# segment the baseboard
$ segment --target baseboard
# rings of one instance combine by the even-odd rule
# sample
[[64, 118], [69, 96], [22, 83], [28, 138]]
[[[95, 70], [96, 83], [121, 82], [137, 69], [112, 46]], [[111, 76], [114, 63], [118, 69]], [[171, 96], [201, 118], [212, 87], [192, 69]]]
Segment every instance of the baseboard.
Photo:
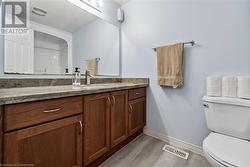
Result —
[[144, 133], [145, 134], [152, 137], [156, 138], [169, 144], [170, 145], [183, 149], [187, 150], [200, 155], [204, 156], [203, 153], [202, 148], [193, 144], [185, 142], [180, 140], [163, 134], [152, 130], [145, 127], [143, 131]]

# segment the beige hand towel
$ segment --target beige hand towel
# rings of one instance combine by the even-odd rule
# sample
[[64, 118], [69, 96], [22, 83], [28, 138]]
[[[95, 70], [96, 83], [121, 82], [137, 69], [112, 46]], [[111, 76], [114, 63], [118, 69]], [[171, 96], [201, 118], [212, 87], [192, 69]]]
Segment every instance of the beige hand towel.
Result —
[[95, 58], [93, 59], [91, 59], [86, 61], [87, 65], [87, 70], [89, 70], [91, 75], [97, 75], [97, 59]]
[[157, 51], [157, 62], [158, 68], [157, 66], [158, 74], [158, 84], [161, 86], [170, 86], [175, 88], [180, 87], [183, 85], [183, 59], [184, 45], [183, 43], [179, 43], [177, 44], [166, 46], [160, 47], [156, 49]]

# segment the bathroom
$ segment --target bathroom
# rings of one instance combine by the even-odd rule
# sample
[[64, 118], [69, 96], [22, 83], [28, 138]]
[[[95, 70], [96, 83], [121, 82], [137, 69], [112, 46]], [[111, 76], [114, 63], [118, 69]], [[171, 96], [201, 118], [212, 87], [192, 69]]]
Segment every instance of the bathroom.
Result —
[[[27, 20], [30, 31], [26, 34], [6, 34], [1, 26], [0, 45], [0, 113], [1, 117], [0, 142], [0, 161], [2, 165], [17, 166], [36, 166], [43, 167], [68, 166], [135, 167], [156, 167], [161, 166], [172, 167], [233, 167], [250, 167], [250, 111], [250, 0], [244, 0], [58, 0], [47, 1], [30, 0], [26, 3]], [[217, 103], [210, 99], [229, 99], [238, 102], [245, 115], [239, 115], [238, 124], [246, 125], [248, 137], [236, 135], [215, 129], [208, 124], [207, 105], [216, 110], [211, 105]], [[181, 70], [182, 74], [182, 83], [180, 87], [170, 86], [163, 86], [159, 84], [159, 64], [160, 48], [180, 43], [183, 45]], [[229, 142], [237, 140], [244, 144], [245, 148], [231, 143], [225, 150], [224, 145], [214, 147], [219, 149], [209, 158], [204, 149], [204, 144], [209, 135], [217, 133], [230, 137]], [[223, 81], [227, 78], [234, 80], [235, 97], [222, 97]], [[1, 22], [9, 22], [4, 16], [3, 7], [6, 0], [1, 2]], [[215, 92], [209, 92], [209, 83], [220, 85]], [[225, 121], [229, 124], [226, 114], [221, 117], [214, 115], [215, 118], [221, 118], [221, 127]], [[235, 105], [226, 105], [225, 109], [231, 108], [233, 116]], [[165, 149], [165, 145], [173, 148], [175, 152]], [[244, 85], [242, 91], [239, 85]], [[211, 97], [205, 98], [209, 93]], [[62, 150], [67, 150], [64, 155]], [[229, 154], [224, 151], [228, 149]]]

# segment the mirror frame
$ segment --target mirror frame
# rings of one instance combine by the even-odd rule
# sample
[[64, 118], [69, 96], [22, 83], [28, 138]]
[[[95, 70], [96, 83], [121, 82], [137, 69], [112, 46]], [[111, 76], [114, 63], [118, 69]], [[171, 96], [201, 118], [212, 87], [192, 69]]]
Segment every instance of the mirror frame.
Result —
[[[83, 10], [84, 10], [104, 21], [117, 27], [119, 32], [118, 31], [119, 39], [119, 46], [118, 50], [119, 62], [119, 70], [118, 75], [96, 75], [96, 77], [121, 77], [122, 75], [122, 62], [121, 43], [121, 23], [115, 18], [113, 18], [105, 14], [105, 10], [99, 11], [92, 7], [88, 5], [83, 5], [81, 6], [77, 6], [79, 7]], [[68, 55], [68, 60], [69, 74], [33, 74], [15, 73], [11, 73], [5, 72], [5, 59], [4, 48], [5, 50], [4, 41], [4, 35], [0, 35], [0, 48], [2, 48], [0, 52], [0, 59], [2, 59], [2, 67], [0, 70], [0, 76], [2, 75], [17, 76], [21, 76], [19, 77], [25, 76], [23, 77], [29, 76], [34, 78], [37, 77], [41, 77], [43, 78], [57, 76], [61, 78], [61, 77], [65, 76], [67, 78], [72, 75], [73, 69], [73, 57], [72, 44], [71, 42], [68, 50], [72, 49], [71, 50], [72, 55]], [[35, 30], [42, 32], [48, 32], [47, 30], [38, 28], [35, 25], [34, 27], [38, 29]], [[2, 13], [1, 4], [0, 7], [0, 22], [2, 22]], [[53, 32], [51, 32], [52, 34], [50, 35], [53, 35]], [[83, 74], [82, 74], [83, 76], [85, 75]]]

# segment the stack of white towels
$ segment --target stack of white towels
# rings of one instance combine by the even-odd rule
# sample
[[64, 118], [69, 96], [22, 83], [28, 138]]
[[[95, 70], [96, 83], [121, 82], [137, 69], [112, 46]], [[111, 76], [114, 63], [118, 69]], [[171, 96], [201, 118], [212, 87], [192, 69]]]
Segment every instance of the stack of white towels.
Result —
[[247, 99], [250, 99], [250, 76], [237, 76], [239, 77], [233, 76], [208, 76], [207, 79], [207, 96], [216, 96], [231, 97], [235, 97]]

